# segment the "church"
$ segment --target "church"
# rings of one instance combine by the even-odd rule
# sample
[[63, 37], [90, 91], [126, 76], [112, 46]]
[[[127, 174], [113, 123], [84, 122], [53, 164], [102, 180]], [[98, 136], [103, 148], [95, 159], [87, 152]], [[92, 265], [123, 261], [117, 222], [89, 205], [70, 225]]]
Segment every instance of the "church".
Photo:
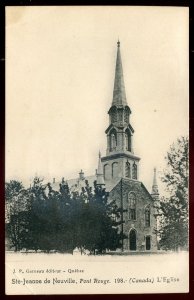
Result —
[[[122, 246], [122, 251], [157, 251], [157, 237], [155, 231], [157, 228], [157, 215], [156, 210], [159, 200], [159, 195], [156, 177], [156, 169], [154, 169], [153, 185], [151, 195], [144, 185], [139, 179], [139, 166], [140, 158], [135, 155], [133, 141], [134, 130], [130, 122], [131, 110], [127, 102], [124, 81], [122, 64], [120, 46], [119, 40], [117, 43], [117, 53], [114, 84], [113, 97], [111, 106], [108, 112], [109, 118], [109, 124], [105, 132], [107, 137], [107, 146], [106, 155], [102, 157], [99, 152], [98, 167], [94, 176], [89, 176], [85, 177], [82, 169], [78, 179], [66, 180], [72, 191], [80, 191], [85, 184], [85, 179], [87, 179], [90, 186], [92, 186], [95, 179], [98, 185], [104, 186], [109, 193], [109, 199], [116, 200], [117, 205], [121, 208], [121, 221], [124, 221], [120, 226], [120, 230], [127, 238], [123, 239]], [[53, 189], [58, 188], [58, 184], [54, 180], [52, 184]]]
[[134, 251], [157, 251], [157, 237], [155, 231], [157, 224], [157, 216], [155, 208], [159, 199], [158, 187], [156, 180], [156, 169], [154, 169], [154, 179], [151, 195], [146, 189], [142, 182], [139, 181], [139, 164], [140, 158], [134, 154], [133, 139], [134, 130], [130, 122], [131, 109], [128, 105], [126, 97], [124, 81], [120, 48], [120, 43], [118, 40], [117, 47], [117, 52], [114, 87], [112, 103], [108, 112], [109, 116], [109, 125], [105, 132], [107, 136], [107, 145], [106, 156], [99, 157], [99, 161], [97, 173], [97, 184], [104, 184], [108, 188], [110, 199], [115, 200], [120, 208], [127, 211], [122, 213], [121, 219], [125, 222], [121, 226], [121, 230], [128, 238], [123, 240], [123, 250]]

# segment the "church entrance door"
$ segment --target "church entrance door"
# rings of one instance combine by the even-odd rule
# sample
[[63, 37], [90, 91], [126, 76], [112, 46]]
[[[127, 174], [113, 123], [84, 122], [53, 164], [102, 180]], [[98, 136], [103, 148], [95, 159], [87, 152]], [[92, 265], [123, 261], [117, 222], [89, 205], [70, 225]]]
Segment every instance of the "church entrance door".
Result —
[[151, 248], [151, 240], [150, 236], [146, 236], [146, 250], [150, 250]]
[[136, 232], [133, 228], [130, 232], [129, 237], [129, 246], [130, 250], [135, 251], [136, 251]]

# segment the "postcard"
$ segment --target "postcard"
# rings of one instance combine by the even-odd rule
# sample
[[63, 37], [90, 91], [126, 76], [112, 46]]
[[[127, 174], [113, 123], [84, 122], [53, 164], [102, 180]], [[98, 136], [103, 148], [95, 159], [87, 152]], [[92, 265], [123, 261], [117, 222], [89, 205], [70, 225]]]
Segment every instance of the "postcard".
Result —
[[5, 244], [6, 280], [6, 295], [83, 294], [135, 294], [158, 293], [189, 293], [188, 192], [188, 155], [189, 131], [188, 120], [189, 66], [188, 35], [189, 11], [188, 7], [120, 6], [6, 6], [6, 151], [5, 218], [6, 238]]

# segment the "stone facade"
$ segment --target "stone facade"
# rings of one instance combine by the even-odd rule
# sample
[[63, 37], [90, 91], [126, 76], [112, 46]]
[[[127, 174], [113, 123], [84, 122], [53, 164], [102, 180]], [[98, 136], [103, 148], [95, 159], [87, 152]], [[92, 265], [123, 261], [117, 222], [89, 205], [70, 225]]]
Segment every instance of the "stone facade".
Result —
[[[129, 251], [157, 251], [157, 238], [155, 233], [156, 225], [156, 221], [154, 204], [154, 200], [141, 182], [132, 180], [125, 179], [121, 179], [117, 185], [111, 190], [109, 195], [111, 200], [116, 200], [118, 207], [122, 207], [127, 212], [123, 212], [123, 232], [127, 238], [123, 240], [123, 246], [124, 250]], [[120, 230], [122, 230], [122, 226], [120, 226]]]

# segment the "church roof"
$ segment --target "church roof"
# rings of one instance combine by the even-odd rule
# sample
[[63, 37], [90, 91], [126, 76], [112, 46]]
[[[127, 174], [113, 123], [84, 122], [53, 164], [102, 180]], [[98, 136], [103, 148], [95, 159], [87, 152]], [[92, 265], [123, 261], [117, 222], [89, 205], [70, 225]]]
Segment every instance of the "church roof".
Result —
[[129, 105], [127, 103], [125, 89], [123, 74], [122, 62], [121, 58], [120, 47], [120, 43], [118, 40], [117, 46], [118, 44], [117, 51], [117, 55], [115, 73], [114, 88], [113, 93], [113, 97], [112, 106], [125, 106]]
[[122, 183], [125, 184], [133, 183], [134, 184], [138, 184], [145, 192], [152, 201], [154, 201], [154, 200], [149, 192], [142, 182], [137, 180], [130, 179], [124, 178], [120, 178], [116, 184], [114, 184], [114, 187], [113, 185], [111, 190], [108, 191], [110, 191], [115, 188], [116, 188], [117, 185], [120, 184], [120, 183], [122, 179]]
[[[97, 180], [97, 176], [95, 175], [90, 175], [92, 176], [87, 176], [82, 179], [81, 179], [78, 177], [73, 179], [67, 180], [66, 181], [69, 187], [72, 192], [76, 191], [80, 192], [83, 186], [84, 188], [85, 186], [85, 181], [87, 180], [90, 187], [94, 188], [94, 181]], [[120, 180], [119, 178], [114, 180], [109, 181], [105, 181], [105, 186], [104, 186], [107, 192], [111, 191], [114, 187]], [[59, 191], [59, 186], [60, 188], [61, 181], [56, 181], [55, 183], [51, 183], [52, 190]]]
[[[91, 175], [93, 176], [88, 176], [81, 178], [79, 178], [79, 177], [67, 180], [66, 181], [71, 191], [81, 191], [82, 187], [85, 187], [85, 180], [87, 180], [90, 187], [91, 185], [92, 189], [94, 185], [94, 181], [97, 179], [96, 175]], [[60, 190], [59, 189], [59, 185], [61, 184], [61, 181], [57, 181], [53, 183], [51, 183], [51, 185], [52, 189], [56, 191]]]
[[116, 185], [117, 187], [117, 185], [120, 181], [122, 179], [118, 178], [114, 179], [116, 180], [113, 179], [109, 181], [105, 181], [105, 187], [107, 192], [110, 192]]

